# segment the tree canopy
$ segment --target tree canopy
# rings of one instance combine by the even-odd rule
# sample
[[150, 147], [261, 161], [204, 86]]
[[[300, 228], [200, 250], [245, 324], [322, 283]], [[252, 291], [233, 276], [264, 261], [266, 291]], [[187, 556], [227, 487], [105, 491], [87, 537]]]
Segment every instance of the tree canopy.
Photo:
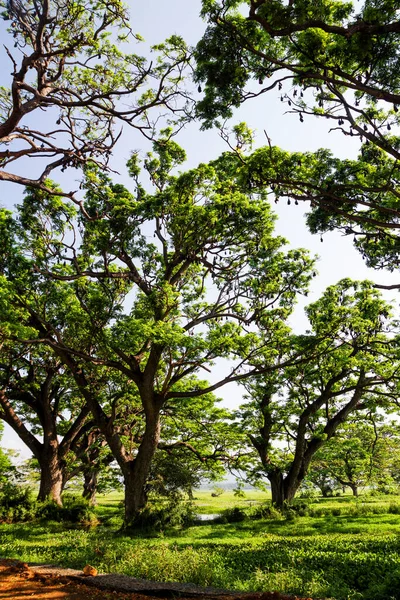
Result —
[[[152, 61], [131, 50], [141, 42], [141, 36], [133, 32], [125, 5], [118, 0], [38, 1], [1, 0], [2, 17], [9, 25], [5, 42], [5, 50], [11, 71], [10, 84], [0, 88], [0, 180], [50, 190], [45, 181], [56, 168], [63, 171], [67, 168], [81, 169], [88, 161], [106, 167], [113, 148], [120, 135], [120, 125], [125, 124], [140, 131], [149, 138], [153, 136], [162, 110], [177, 122], [190, 112], [190, 100], [185, 90], [183, 80], [190, 55], [182, 38], [174, 36], [153, 48], [156, 57]], [[38, 159], [33, 175], [27, 177], [18, 164], [25, 158]], [[76, 198], [76, 190], [62, 192], [71, 198]], [[42, 112], [46, 118], [39, 118]]]
[[[9, 245], [2, 253], [2, 334], [29, 344], [45, 344], [69, 370], [123, 472], [131, 506], [127, 511], [128, 521], [145, 503], [144, 490], [152, 459], [160, 441], [161, 409], [173, 400], [202, 397], [228, 383], [246, 378], [252, 373], [278, 369], [299, 359], [291, 350], [285, 321], [292, 311], [298, 294], [305, 292], [312, 275], [313, 261], [304, 250], [283, 250], [284, 240], [273, 233], [274, 218], [264, 195], [245, 195], [228, 174], [229, 155], [174, 176], [170, 171], [184, 160], [184, 151], [165, 133], [143, 163], [153, 185], [152, 193], [147, 192], [138, 179], [140, 168], [137, 155], [132, 155], [128, 166], [135, 183], [135, 194], [114, 183], [94, 164], [86, 169], [85, 199], [79, 212], [73, 204], [34, 189], [29, 189], [16, 219], [3, 210], [3, 220]], [[133, 404], [142, 408], [145, 424], [140, 441], [133, 454], [126, 446], [116, 425], [113, 397], [119, 398], [121, 385]], [[201, 383], [196, 375], [209, 370], [215, 360], [221, 358], [233, 360], [232, 367], [212, 384]]]
[[390, 398], [394, 401], [397, 395], [399, 366], [398, 343], [392, 336], [397, 333], [397, 324], [390, 321], [390, 308], [368, 282], [359, 283], [344, 280], [328, 288], [321, 298], [306, 309], [311, 328], [307, 336], [300, 336], [291, 343], [310, 346], [309, 336], [314, 338], [320, 353], [296, 365], [245, 382], [248, 402], [240, 407], [237, 417], [256, 454], [255, 462], [250, 460], [249, 472], [253, 482], [265, 476], [271, 484], [273, 502], [282, 507], [284, 502], [292, 499], [306, 476], [316, 452], [329, 440], [333, 438], [352, 413], [361, 414], [387, 405]]
[[[206, 127], [233, 115], [233, 108], [252, 98], [268, 93], [275, 93], [291, 113], [297, 114], [306, 129], [310, 119], [325, 119], [346, 138], [358, 137], [362, 146], [359, 157], [352, 161], [335, 159], [330, 152], [322, 150], [305, 155], [305, 163], [314, 167], [308, 172], [307, 168], [292, 168], [298, 156], [284, 158], [285, 168], [282, 177], [278, 169], [273, 175], [260, 180], [266, 186], [276, 186], [282, 196], [311, 202], [308, 224], [312, 232], [323, 232], [338, 228], [348, 235], [353, 235], [356, 248], [360, 250], [370, 266], [396, 268], [399, 249], [397, 231], [399, 227], [398, 180], [399, 139], [398, 134], [398, 106], [400, 102], [399, 73], [399, 39], [400, 27], [396, 3], [384, 0], [376, 0], [359, 3], [325, 0], [321, 2], [250, 0], [246, 2], [204, 0], [202, 13], [208, 22], [208, 28], [196, 51], [197, 64], [196, 79], [205, 84], [204, 97], [198, 104], [197, 112]], [[279, 162], [278, 149], [274, 149], [274, 156], [270, 158], [272, 168]]]

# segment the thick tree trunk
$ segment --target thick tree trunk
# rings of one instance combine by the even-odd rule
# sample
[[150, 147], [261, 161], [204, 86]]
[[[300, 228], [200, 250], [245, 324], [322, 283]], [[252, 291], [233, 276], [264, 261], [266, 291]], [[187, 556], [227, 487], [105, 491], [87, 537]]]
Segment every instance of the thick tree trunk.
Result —
[[271, 487], [272, 503], [275, 506], [280, 509], [284, 507], [285, 500], [284, 481], [282, 472], [275, 471], [267, 475], [270, 482]]
[[158, 411], [155, 411], [151, 414], [146, 415], [146, 429], [141, 443], [138, 450], [138, 453], [134, 460], [128, 463], [123, 470], [125, 489], [125, 526], [129, 527], [134, 524], [135, 519], [147, 503], [147, 497], [146, 486], [150, 471], [152, 461], [158, 445], [160, 437], [160, 424]]
[[277, 508], [282, 509], [287, 502], [291, 502], [295, 496], [295, 495], [300, 484], [300, 481], [297, 485], [289, 482], [287, 477], [285, 478], [283, 474], [277, 470], [268, 474], [268, 478], [270, 482], [271, 488], [272, 502]]
[[89, 502], [93, 507], [96, 503], [96, 495], [98, 479], [98, 472], [93, 470], [92, 471], [88, 471], [84, 473], [84, 488], [82, 496], [89, 501]]
[[140, 512], [147, 504], [147, 496], [145, 486], [137, 480], [133, 468], [129, 474], [124, 476], [125, 496], [124, 502], [125, 510], [124, 520], [126, 528], [134, 524], [136, 518]]
[[353, 495], [353, 496], [358, 497], [358, 486], [355, 484], [350, 484], [350, 483], [348, 484], [352, 491]]
[[58, 460], [57, 453], [48, 453], [43, 455], [39, 461], [41, 472], [39, 493], [38, 494], [38, 500], [43, 501], [50, 500], [54, 501], [57, 505], [62, 506], [61, 493], [62, 495], [64, 481], [63, 472]]

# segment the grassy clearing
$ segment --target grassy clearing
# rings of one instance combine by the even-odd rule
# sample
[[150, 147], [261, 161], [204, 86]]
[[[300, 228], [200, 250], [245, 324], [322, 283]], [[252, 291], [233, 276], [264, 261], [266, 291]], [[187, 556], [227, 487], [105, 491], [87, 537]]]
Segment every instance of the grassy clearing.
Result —
[[232, 490], [226, 490], [224, 493], [217, 497], [212, 497], [212, 491], [206, 491], [197, 491], [194, 493], [196, 510], [200, 514], [218, 514], [224, 510], [234, 506], [242, 508], [246, 508], [266, 502], [270, 498], [270, 494], [256, 490], [250, 490], [245, 492], [245, 498], [237, 498]]
[[[290, 514], [290, 519], [252, 520], [228, 524], [207, 524], [194, 527], [127, 536], [104, 526], [89, 530], [67, 528], [59, 523], [8, 525], [0, 525], [0, 555], [38, 562], [51, 562], [78, 568], [89, 562], [104, 572], [119, 572], [138, 577], [169, 581], [180, 581], [240, 590], [277, 590], [288, 593], [341, 600], [400, 600], [400, 514], [388, 513], [389, 509], [400, 505], [400, 497], [362, 498], [358, 501], [349, 497], [312, 502], [310, 511], [323, 508], [326, 515], [297, 517]], [[208, 492], [202, 492], [197, 501], [210, 512], [218, 512], [229, 500], [228, 492], [217, 498], [208, 498]], [[113, 517], [121, 500], [121, 495], [113, 495], [102, 499], [98, 514], [109, 519]], [[331, 514], [340, 509], [342, 514]], [[254, 496], [252, 502], [260, 501]]]

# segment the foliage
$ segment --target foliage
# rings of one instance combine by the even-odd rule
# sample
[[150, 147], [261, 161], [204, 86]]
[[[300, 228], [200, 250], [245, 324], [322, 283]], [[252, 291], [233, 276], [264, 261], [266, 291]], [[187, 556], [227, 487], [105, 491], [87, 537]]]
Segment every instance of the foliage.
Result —
[[225, 509], [221, 515], [223, 522], [232, 523], [238, 523], [244, 521], [248, 519], [248, 515], [243, 510], [238, 507], [232, 507], [234, 508]]
[[98, 520], [93, 510], [90, 506], [87, 500], [83, 498], [65, 494], [63, 497], [63, 505], [59, 506], [53, 502], [49, 501], [42, 503], [38, 503], [36, 509], [36, 517], [45, 521], [67, 522], [90, 526], [98, 525]]
[[248, 457], [242, 467], [247, 469], [252, 482], [266, 476], [271, 484], [273, 501], [283, 508], [284, 501], [291, 501], [307, 473], [316, 452], [335, 436], [339, 427], [355, 412], [361, 415], [366, 411], [376, 412], [376, 406], [385, 407], [396, 400], [398, 358], [396, 342], [386, 336], [386, 331], [397, 332], [397, 323], [390, 320], [390, 306], [386, 304], [369, 282], [354, 282], [343, 280], [336, 285], [329, 287], [320, 299], [306, 308], [311, 328], [306, 336], [299, 336], [293, 343], [310, 345], [309, 336], [317, 340], [318, 356], [308, 356], [298, 364], [268, 375], [254, 378], [246, 383], [248, 402], [240, 407], [236, 414], [243, 430], [247, 435], [254, 449], [254, 458]]
[[[0, 489], [11, 480], [16, 477], [17, 472], [15, 467], [12, 462], [11, 458], [10, 453], [0, 447]], [[3, 426], [0, 421], [0, 442], [2, 436], [3, 430]]]
[[[313, 261], [304, 250], [284, 250], [285, 241], [273, 233], [274, 216], [265, 197], [244, 194], [229, 175], [227, 155], [184, 173], [172, 174], [184, 159], [184, 153], [166, 130], [143, 163], [154, 189], [148, 193], [137, 179], [141, 170], [138, 156], [133, 154], [128, 165], [135, 184], [133, 193], [115, 183], [94, 164], [86, 169], [85, 198], [79, 211], [71, 204], [30, 187], [15, 219], [4, 212], [4, 228], [10, 247], [1, 257], [4, 264], [0, 305], [3, 340], [12, 335], [28, 346], [39, 339], [69, 371], [120, 467], [126, 484], [132, 487], [126, 497], [127, 521], [146, 504], [146, 486], [152, 459], [162, 441], [161, 426], [169, 418], [199, 408], [193, 399], [202, 397], [205, 407], [207, 394], [230, 382], [247, 378], [253, 372], [280, 369], [280, 363], [296, 362], [297, 354], [292, 355], [286, 318], [291, 314], [298, 294], [305, 291], [312, 275]], [[181, 432], [183, 437], [195, 435], [198, 458], [222, 457], [228, 436], [223, 414], [216, 409], [211, 419], [216, 442], [213, 448], [199, 436], [206, 421]], [[199, 370], [209, 370], [216, 358], [229, 358], [235, 362], [230, 372], [211, 385], [198, 378]], [[22, 312], [17, 318], [9, 309], [10, 302]], [[129, 419], [134, 427], [128, 432], [124, 424]]]
[[32, 489], [9, 482], [2, 485], [0, 489], [0, 521], [3, 522], [14, 523], [24, 521], [29, 521], [35, 518], [37, 506], [33, 494]]
[[[0, 7], [3, 11], [1, 15], [8, 27], [4, 33], [6, 59], [12, 68], [10, 85], [0, 89], [0, 165], [0, 180], [31, 186], [54, 193], [54, 188], [45, 180], [54, 169], [83, 168], [89, 161], [106, 169], [112, 149], [121, 135], [116, 129], [117, 124], [125, 124], [143, 132], [150, 139], [154, 133], [158, 118], [149, 116], [152, 109], [162, 108], [170, 113], [170, 120], [178, 121], [190, 112], [189, 99], [184, 89], [183, 78], [190, 57], [183, 39], [175, 35], [152, 49], [155, 55], [152, 62], [139, 54], [123, 50], [125, 43], [138, 44], [143, 38], [131, 30], [127, 9], [120, 0], [91, 0], [35, 1], [1, 0]], [[11, 168], [15, 162], [24, 157], [44, 159], [35, 178], [27, 177]], [[80, 203], [79, 194], [74, 191], [62, 193]], [[37, 116], [42, 110], [46, 115], [45, 121], [37, 121]]]
[[394, 483], [391, 474], [398, 452], [398, 429], [397, 424], [385, 422], [380, 414], [369, 414], [365, 419], [355, 417], [341, 428], [337, 435], [319, 450], [312, 463], [308, 479], [315, 482], [324, 478], [333, 481], [333, 485], [349, 486], [357, 496], [359, 486], [375, 486], [381, 490], [389, 490]]
[[[350, 508], [357, 508], [361, 503], [347, 497], [336, 500], [320, 501], [320, 508], [325, 504], [326, 516], [304, 516], [294, 520], [270, 519], [218, 525], [204, 525], [182, 530], [163, 530], [162, 536], [144, 535], [137, 532], [134, 537], [113, 533], [100, 527], [95, 530], [68, 530], [59, 523], [33, 524], [28, 526], [2, 525], [0, 531], [3, 556], [18, 557], [23, 560], [53, 562], [57, 559], [59, 564], [77, 568], [86, 563], [92, 564], [102, 572], [118, 572], [137, 577], [162, 581], [179, 581], [245, 591], [272, 589], [309, 597], [333, 597], [339, 600], [355, 597], [365, 600], [396, 598], [397, 588], [394, 584], [399, 567], [399, 516], [393, 513], [388, 515], [388, 506], [375, 498], [365, 498], [364, 505], [383, 509], [377, 514], [361, 512], [351, 515]], [[343, 510], [337, 517], [331, 513], [339, 503]]]
[[167, 527], [185, 527], [191, 524], [194, 519], [194, 512], [192, 502], [187, 500], [181, 492], [177, 491], [170, 491], [166, 497], [160, 499], [156, 497], [151, 498], [144, 509], [138, 513], [130, 527], [133, 531], [138, 529], [163, 530]]
[[[284, 196], [295, 201], [310, 200], [311, 206], [308, 222], [311, 231], [323, 233], [338, 227], [345, 235], [354, 235], [354, 245], [372, 267], [396, 269], [399, 250], [397, 231], [399, 222], [398, 185], [399, 138], [398, 133], [400, 96], [398, 35], [400, 30], [396, 2], [382, 0], [356, 2], [324, 0], [316, 3], [300, 0], [271, 2], [267, 0], [238, 2], [226, 2], [203, 0], [203, 14], [208, 22], [208, 27], [196, 50], [197, 65], [196, 80], [205, 83], [205, 93], [196, 110], [206, 127], [232, 115], [232, 110], [246, 100], [270, 93], [276, 94], [289, 112], [298, 117], [305, 128], [311, 119], [325, 120], [348, 139], [354, 136], [363, 144], [357, 160], [337, 160], [328, 150], [292, 155], [271, 147], [255, 153], [252, 163], [251, 185], [268, 187], [278, 198]], [[269, 161], [271, 170], [257, 166], [257, 159]]]

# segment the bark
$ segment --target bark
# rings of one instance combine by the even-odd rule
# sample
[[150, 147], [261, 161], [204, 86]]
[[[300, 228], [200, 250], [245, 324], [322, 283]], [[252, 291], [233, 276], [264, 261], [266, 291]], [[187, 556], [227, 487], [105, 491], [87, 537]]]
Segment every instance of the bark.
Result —
[[38, 496], [38, 501], [43, 501], [50, 500], [54, 501], [57, 505], [62, 506], [61, 493], [62, 495], [64, 481], [63, 472], [58, 456], [57, 448], [53, 448], [46, 452], [43, 452], [39, 460], [41, 472], [40, 485]]
[[290, 482], [287, 476], [285, 477], [279, 469], [276, 469], [267, 474], [270, 482], [271, 488], [272, 502], [277, 508], [282, 509], [286, 503], [290, 503], [293, 499], [299, 487], [301, 482], [295, 483]]
[[353, 496], [358, 497], [358, 486], [356, 484], [348, 483], [347, 485], [351, 488], [353, 495]]
[[146, 486], [150, 471], [152, 461], [160, 439], [160, 428], [159, 411], [153, 410], [146, 417], [146, 427], [142, 442], [139, 447], [138, 453], [134, 460], [130, 461], [126, 465], [123, 471], [125, 487], [125, 526], [128, 527], [134, 524], [136, 518], [147, 503], [147, 495]]
[[272, 504], [278, 508], [283, 508], [285, 500], [284, 486], [283, 475], [280, 471], [275, 471], [268, 474], [268, 478], [271, 486]]
[[84, 485], [83, 498], [87, 499], [93, 507], [96, 503], [96, 495], [98, 479], [98, 471], [92, 470], [84, 473]]

